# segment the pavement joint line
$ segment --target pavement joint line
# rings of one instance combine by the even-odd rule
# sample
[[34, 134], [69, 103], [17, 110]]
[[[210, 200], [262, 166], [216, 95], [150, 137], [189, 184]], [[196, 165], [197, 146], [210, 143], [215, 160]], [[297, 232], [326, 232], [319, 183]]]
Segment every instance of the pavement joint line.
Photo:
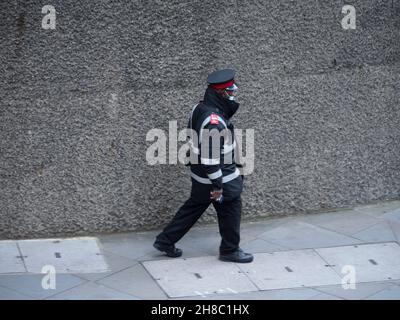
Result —
[[400, 209], [400, 204], [397, 204], [399, 205], [395, 208], [390, 208], [388, 211], [384, 211], [384, 214], [390, 214], [397, 213]]
[[2, 285], [0, 285], [0, 288], [3, 288], [14, 292], [18, 294], [20, 294], [29, 298], [35, 299], [36, 298], [26, 293], [23, 293], [13, 288], [10, 288], [6, 286]]
[[[287, 248], [282, 245], [279, 245], [271, 242], [268, 240], [266, 240], [262, 238], [254, 238], [256, 239], [251, 239], [253, 240], [247, 241], [249, 242], [257, 240], [261, 240], [265, 242], [270, 245], [281, 247], [284, 249], [285, 249]], [[244, 244], [248, 243], [247, 242], [245, 243]], [[282, 251], [281, 249], [280, 251]], [[242, 242], [241, 243], [242, 245]]]
[[100, 286], [102, 286], [112, 290], [116, 291], [120, 293], [125, 294], [130, 296], [141, 300], [146, 300], [142, 298], [131, 294], [123, 291], [117, 288], [114, 288], [106, 284], [98, 283], [97, 282], [97, 281], [101, 281], [100, 279], [95, 281], [90, 281], [90, 282]]
[[385, 219], [381, 219], [381, 221], [375, 223], [367, 227], [356, 232], [351, 235], [352, 237], [355, 234], [368, 230], [368, 229], [383, 223], [383, 222], [387, 222], [386, 221]]
[[[396, 242], [400, 244], [400, 242], [397, 236], [396, 237], [396, 233], [393, 230], [393, 228], [391, 224], [391, 223], [386, 221], [389, 226], [390, 229], [390, 233], [391, 232], [394, 239], [396, 239], [389, 242]], [[372, 242], [375, 243], [382, 243], [379, 241], [377, 242]], [[362, 232], [368, 229], [368, 228], [366, 229], [359, 232]], [[353, 236], [352, 236], [353, 238], [357, 239], [359, 238], [357, 238]], [[364, 242], [364, 240], [360, 239], [359, 240]], [[372, 244], [373, 243], [367, 242], [364, 243], [368, 243]], [[373, 227], [372, 225], [371, 227]]]
[[135, 259], [138, 259], [149, 254], [150, 252], [147, 253], [135, 258], [130, 258], [114, 252], [107, 249], [103, 249], [103, 253], [104, 252], [118, 256], [118, 257], [127, 259], [133, 261], [138, 261]]
[[[295, 248], [291, 248], [286, 247], [285, 249], [287, 248], [287, 250], [274, 251], [266, 252], [258, 252], [255, 254], [272, 253], [280, 253], [292, 251], [311, 250], [319, 249], [332, 248], [350, 247], [355, 246], [371, 245], [376, 244], [399, 243], [396, 241], [379, 241], [377, 242], [366, 242], [350, 244], [338, 245], [327, 246], [319, 247], [307, 247]], [[181, 257], [177, 259], [188, 259], [200, 257], [206, 257], [204, 256], [189, 257], [185, 257]], [[138, 261], [139, 263], [151, 261], [163, 261], [161, 260], [151, 259], [153, 260]], [[271, 244], [281, 246], [283, 246], [279, 244], [271, 241], [269, 241]], [[208, 254], [205, 256], [211, 256], [215, 257], [215, 255]], [[164, 259], [167, 260], [171, 260], [169, 259]], [[262, 240], [264, 239], [259, 239]]]
[[[258, 239], [257, 236], [255, 237], [253, 239], [253, 237], [249, 239], [248, 239], [245, 241], [240, 241], [241, 246], [242, 245], [246, 245], [245, 244]], [[262, 240], [264, 239], [259, 239]]]
[[400, 244], [400, 237], [398, 237], [396, 231], [395, 233], [394, 228], [391, 222], [388, 222], [390, 228], [394, 237], [394, 238], [398, 241], [396, 242]]
[[384, 288], [364, 297], [363, 299], [366, 300], [370, 297], [371, 297], [384, 291], [393, 286], [392, 283], [390, 284], [389, 285], [390, 281], [387, 286]]
[[[259, 289], [255, 291], [249, 291], [237, 293], [240, 294], [254, 293], [263, 292], [269, 292], [287, 290], [295, 290], [299, 291], [305, 289], [311, 289], [318, 292], [316, 294], [310, 297], [311, 298], [316, 296], [322, 293], [323, 294], [330, 295], [337, 298], [347, 300], [351, 300], [344, 297], [338, 296], [338, 295], [321, 291], [323, 287], [336, 286], [342, 286], [339, 284], [329, 284], [331, 285], [311, 286], [294, 287], [288, 288], [279, 288], [264, 290]], [[394, 283], [389, 280], [383, 280], [381, 281], [360, 282], [356, 282], [356, 284], [367, 284], [387, 282], [387, 286], [384, 288], [379, 290], [374, 293], [363, 298], [365, 299], [382, 291], [387, 289], [392, 286], [400, 286], [399, 284]], [[186, 297], [189, 298], [193, 298], [193, 296], [183, 296], [179, 297], [172, 297], [167, 300]], [[212, 294], [208, 294], [208, 296], [217, 296], [219, 295], [214, 293]], [[235, 295], [234, 293], [230, 294], [231, 296]], [[207, 296], [202, 297], [207, 299]]]
[[[117, 274], [135, 266], [140, 263], [138, 262], [134, 262], [136, 263], [130, 266], [124, 267], [124, 268], [107, 275], [103, 278], [94, 280], [92, 282], [98, 283], [96, 282], [101, 281]], [[100, 284], [99, 282], [98, 284]]]
[[309, 288], [319, 292], [316, 296], [312, 296], [315, 297], [320, 294], [322, 294], [320, 293], [328, 295], [344, 300], [349, 300], [345, 298], [331, 293], [326, 293], [328, 292], [321, 291], [320, 287], [323, 287], [321, 286], [319, 287], [307, 287]]
[[234, 263], [238, 268], [241, 272], [241, 273], [245, 275], [248, 280], [254, 285], [257, 290], [258, 291], [262, 291], [260, 287], [255, 283], [245, 271], [244, 269], [243, 271], [241, 264], [239, 263]]
[[146, 272], [150, 277], [157, 285], [160, 289], [165, 295], [168, 299], [174, 297], [169, 296], [168, 294], [161, 286], [158, 282], [153, 276], [147, 269], [142, 262], [139, 263], [142, 265], [143, 269], [145, 269]]
[[[74, 288], [84, 284], [89, 281], [87, 280], [85, 280], [85, 282], [74, 286], [56, 293], [53, 294], [49, 296], [41, 298], [38, 298], [34, 296], [27, 294], [29, 293], [22, 292], [18, 290], [10, 288], [5, 286], [0, 286], [6, 288], [13, 291], [23, 295], [27, 296], [36, 300], [44, 300], [48, 298], [56, 295]], [[35, 275], [37, 275], [36, 273]]]
[[[297, 250], [314, 249], [316, 248], [314, 247], [307, 247], [295, 248], [286, 246], [270, 240], [268, 240], [271, 244], [283, 247], [283, 248], [287, 250], [275, 251], [272, 252], [281, 252]], [[320, 247], [323, 248], [329, 248], [329, 246], [323, 246], [325, 247]], [[264, 253], [262, 252], [257, 252], [260, 253]], [[262, 238], [259, 239], [263, 240]], [[335, 245], [334, 247], [336, 247]], [[319, 246], [318, 248], [320, 248]]]
[[[259, 235], [264, 233], [275, 229], [281, 226], [286, 223], [290, 223], [289, 222], [288, 220], [287, 222], [278, 224], [279, 225], [271, 226], [271, 224], [263, 226], [266, 228], [271, 228], [267, 230], [264, 229], [262, 230], [259, 230], [257, 235], [253, 236], [256, 237], [260, 236]], [[241, 233], [244, 233], [252, 231], [250, 230], [244, 230], [246, 229], [241, 227]], [[260, 226], [261, 228], [261, 225]]]
[[[400, 209], [400, 205], [399, 203], [398, 207], [394, 208], [387, 208], [382, 210], [379, 214], [379, 217], [375, 212], [375, 216], [372, 216], [375, 218], [379, 220], [385, 220], [388, 218], [384, 217], [384, 216], [391, 213], [398, 211]], [[366, 211], [362, 212], [366, 215], [370, 215], [372, 213], [368, 213], [368, 210], [364, 210]]]
[[[367, 242], [364, 240], [358, 238], [353, 235], [349, 237], [351, 237], [362, 242], [366, 244], [372, 244], [371, 242]], [[391, 232], [394, 238], [397, 239], [395, 232], [393, 230], [392, 225], [391, 227], [390, 223], [386, 223], [389, 225], [390, 229]], [[372, 225], [371, 226], [356, 233], [362, 232], [368, 230], [370, 228], [382, 223], [383, 222], [379, 222], [379, 223]], [[397, 242], [399, 241], [393, 240], [389, 242]], [[379, 242], [372, 242], [375, 243], [381, 243], [381, 241], [377, 241]], [[388, 241], [384, 241], [382, 242], [386, 242]]]
[[[374, 244], [393, 243], [398, 243], [400, 246], [400, 243], [399, 242], [394, 240], [390, 241], [373, 241], [373, 242], [361, 240], [353, 237], [352, 238], [361, 242], [362, 243], [353, 243], [341, 245], [337, 245], [318, 247], [306, 247], [296, 248], [291, 248], [285, 247], [289, 249], [286, 251], [309, 249], [314, 249], [329, 248], [333, 248], [347, 246], [361, 245]], [[268, 240], [272, 244], [283, 246], [281, 244]]]
[[[202, 250], [204, 249], [201, 249], [194, 247], [189, 244], [187, 244], [183, 246], [179, 245], [176, 246], [178, 247], [183, 247], [181, 248], [188, 247], [194, 250], [198, 250], [200, 254], [209, 255], [209, 253], [205, 251]], [[160, 256], [165, 257], [166, 255], [159, 251], [155, 249], [153, 250], [160, 254]], [[155, 261], [153, 260], [138, 260], [138, 262], [147, 261]], [[137, 258], [138, 259], [140, 259], [150, 254], [147, 254]], [[197, 255], [193, 257], [202, 257], [200, 256], [202, 255], [198, 256]], [[185, 259], [189, 258], [191, 257], [187, 257]]]
[[[107, 250], [103, 250], [109, 254], [111, 254], [119, 257], [120, 258], [126, 258], [124, 259], [131, 261], [129, 262], [133, 262], [133, 264], [128, 266], [128, 267], [133, 266], [138, 262], [137, 260], [133, 259], [118, 255], [114, 253]], [[106, 263], [107, 261], [107, 259], [109, 258], [105, 257]], [[112, 272], [112, 270], [109, 271]]]
[[[306, 223], [315, 227], [317, 227], [325, 230], [328, 231], [336, 233], [339, 235], [344, 236], [350, 238], [354, 238], [352, 239], [358, 240], [360, 240], [354, 237], [353, 236], [353, 235], [359, 232], [360, 232], [364, 231], [373, 226], [373, 225], [371, 225], [367, 227], [366, 228], [356, 232], [350, 235], [333, 229], [331, 229], [327, 227], [314, 224], [310, 222], [306, 222]], [[382, 222], [376, 222], [378, 223], [374, 223], [374, 225], [378, 224]]]
[[293, 250], [297, 250], [299, 249], [295, 249], [291, 247], [289, 247], [286, 245], [280, 244], [271, 240], [266, 240], [262, 238], [258, 238], [258, 239], [266, 241], [272, 245], [283, 247], [281, 248], [284, 249], [276, 252], [289, 251]]
[[[309, 287], [305, 286], [303, 287], [283, 288], [278, 288], [266, 290], [263, 290], [259, 289], [255, 291], [249, 291], [236, 293], [238, 295], [254, 293], [260, 293], [264, 292], [267, 293], [276, 291], [291, 290], [296, 291], [300, 291], [306, 289], [311, 289], [318, 292], [314, 295], [309, 298], [311, 298], [320, 294], [321, 293], [325, 293], [315, 289], [314, 287]], [[235, 293], [224, 293], [223, 294], [213, 293], [214, 294], [202, 295], [198, 295], [203, 298], [207, 298], [207, 296], [210, 296], [215, 297], [219, 295], [230, 295], [234, 297]], [[179, 297], [173, 297], [169, 299], [184, 298], [192, 298], [195, 296], [181, 296]]]
[[[195, 247], [189, 244], [186, 244], [188, 245], [184, 245], [194, 250], [197, 250], [201, 252], [202, 253], [207, 254], [207, 252], [203, 251], [203, 249]], [[177, 244], [178, 247], [181, 245]]]
[[321, 293], [333, 296], [338, 298], [343, 299], [342, 297], [337, 296], [330, 293], [327, 293], [317, 289], [319, 288], [317, 287], [322, 287], [320, 286], [304, 286], [306, 287], [301, 287], [305, 289], [310, 289], [314, 291], [316, 291], [316, 295], [311, 296], [309, 299], [317, 296], [321, 294]]
[[327, 260], [321, 256], [315, 248], [311, 249], [323, 260], [321, 261], [324, 261], [328, 267], [329, 268], [334, 272], [342, 279], [343, 275], [344, 274], [339, 274]]
[[[87, 281], [94, 282], [100, 281], [109, 277], [110, 276], [114, 275], [120, 272], [130, 268], [136, 265], [139, 262], [135, 262], [133, 265], [125, 267], [122, 269], [111, 273], [102, 278], [94, 280], [89, 280], [85, 278], [80, 274], [71, 274], [73, 275]], [[101, 274], [101, 272], [97, 273], [89, 273], [92, 274]], [[82, 274], [84, 274], [83, 272]]]
[[19, 256], [22, 261], [24, 267], [26, 272], [28, 272], [28, 268], [27, 268], [25, 260], [18, 241], [15, 241], [16, 247], [17, 245], [18, 251], [20, 256]]
[[365, 242], [366, 241], [353, 236], [351, 236], [351, 238], [355, 238], [354, 239], [359, 241], [363, 244], [367, 243]]
[[258, 239], [266, 241], [271, 244], [274, 245], [282, 247], [282, 248], [286, 250], [284, 250], [278, 251], [280, 252], [284, 251], [297, 250], [295, 249], [294, 249], [285, 245], [281, 244], [278, 243], [271, 240], [265, 240], [262, 238], [256, 238]]
[[89, 280], [78, 278], [85, 281], [84, 282], [73, 286], [64, 290], [61, 291], [53, 294], [46, 297], [41, 298], [38, 300], [46, 300], [53, 297], [66, 292], [73, 289], [78, 287], [81, 286], [82, 286], [90, 282]]
[[[351, 236], [331, 229], [327, 228], [326, 227], [317, 225], [310, 222], [299, 221], [302, 223], [307, 224], [314, 227], [324, 229], [326, 231], [332, 232], [337, 234], [343, 236], [350, 238], [352, 238], [356, 240], [358, 240]], [[274, 230], [275, 228], [272, 229], [267, 231], [266, 232]]]

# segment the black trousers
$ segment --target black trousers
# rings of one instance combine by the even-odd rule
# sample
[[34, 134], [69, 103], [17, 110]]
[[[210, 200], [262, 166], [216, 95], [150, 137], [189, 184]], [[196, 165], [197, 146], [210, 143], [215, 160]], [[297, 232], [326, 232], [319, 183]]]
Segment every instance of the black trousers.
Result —
[[[228, 202], [223, 202], [222, 204], [215, 202], [212, 203], [217, 213], [219, 227], [219, 231], [222, 239], [221, 241], [219, 250], [221, 254], [231, 253], [235, 251], [239, 248], [240, 236], [240, 225], [242, 204], [240, 194], [238, 197]], [[156, 238], [156, 242], [167, 245], [173, 245], [183, 237], [195, 223], [210, 205], [210, 202], [198, 202], [192, 195], [179, 209], [171, 221]]]

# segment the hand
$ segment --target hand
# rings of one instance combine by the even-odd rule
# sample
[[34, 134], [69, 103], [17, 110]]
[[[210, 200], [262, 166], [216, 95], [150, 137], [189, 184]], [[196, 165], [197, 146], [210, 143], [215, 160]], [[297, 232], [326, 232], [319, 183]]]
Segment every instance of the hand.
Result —
[[221, 189], [219, 190], [214, 190], [210, 192], [210, 200], [213, 201], [218, 201], [221, 196], [222, 196], [223, 190]]

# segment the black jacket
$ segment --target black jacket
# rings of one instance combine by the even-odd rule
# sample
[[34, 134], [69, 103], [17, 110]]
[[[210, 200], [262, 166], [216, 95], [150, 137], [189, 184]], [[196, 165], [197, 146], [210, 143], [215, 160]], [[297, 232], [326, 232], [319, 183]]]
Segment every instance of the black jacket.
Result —
[[239, 103], [223, 98], [213, 89], [208, 87], [202, 100], [193, 109], [189, 122], [188, 127], [195, 131], [197, 138], [192, 139], [191, 158], [190, 165], [192, 181], [192, 192], [194, 196], [204, 200], [209, 198], [211, 190], [223, 189], [224, 201], [228, 201], [237, 197], [242, 192], [243, 182], [242, 177], [235, 161], [235, 156], [236, 142], [234, 136], [234, 127], [230, 120], [239, 107]]

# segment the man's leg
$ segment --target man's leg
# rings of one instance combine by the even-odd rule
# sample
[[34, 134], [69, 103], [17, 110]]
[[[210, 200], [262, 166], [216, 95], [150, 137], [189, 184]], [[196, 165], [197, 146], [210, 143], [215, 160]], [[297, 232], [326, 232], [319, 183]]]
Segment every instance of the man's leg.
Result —
[[191, 196], [179, 209], [173, 218], [169, 223], [163, 230], [156, 238], [156, 243], [169, 246], [173, 245], [177, 242], [184, 236], [200, 217], [208, 207], [210, 203], [200, 203], [194, 200]]
[[231, 201], [221, 203], [213, 202], [214, 207], [217, 212], [219, 228], [222, 239], [219, 250], [221, 254], [226, 254], [234, 252], [239, 249], [240, 235], [240, 229], [241, 213], [242, 205], [241, 198], [240, 196], [235, 199]]
[[241, 263], [248, 263], [253, 261], [253, 255], [249, 253], [245, 253], [239, 246], [240, 238], [240, 225], [242, 204], [240, 196], [232, 201], [220, 203], [213, 203], [218, 215], [218, 220], [220, 232], [222, 239], [220, 247], [220, 252], [219, 259], [223, 261]]

